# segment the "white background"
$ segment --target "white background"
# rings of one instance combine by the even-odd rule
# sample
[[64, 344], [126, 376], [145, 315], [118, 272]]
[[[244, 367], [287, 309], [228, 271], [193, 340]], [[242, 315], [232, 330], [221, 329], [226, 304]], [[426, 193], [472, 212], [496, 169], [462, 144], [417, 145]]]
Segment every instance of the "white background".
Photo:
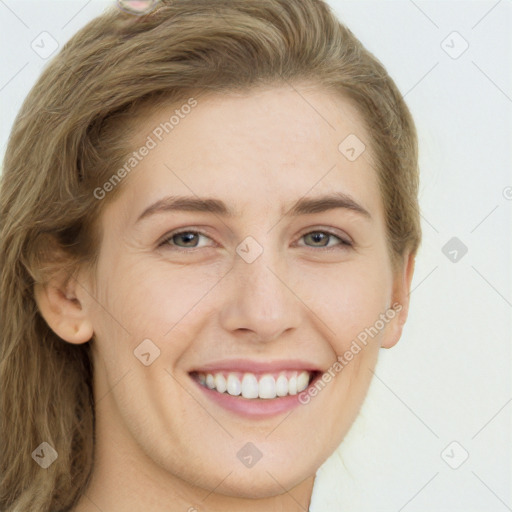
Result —
[[[402, 92], [416, 120], [420, 142], [421, 187], [420, 196], [424, 240], [417, 259], [409, 318], [402, 339], [392, 350], [382, 350], [375, 377], [358, 419], [339, 449], [318, 472], [312, 511], [385, 512], [497, 512], [512, 510], [512, 387], [511, 383], [512, 281], [511, 277], [512, 141], [512, 6], [510, 1], [329, 1], [341, 19], [384, 64]], [[1, 110], [0, 143], [2, 155], [15, 114], [46, 63], [30, 46], [44, 30], [61, 45], [111, 1], [28, 1], [0, 0], [0, 102]], [[441, 250], [455, 236], [468, 248], [468, 253], [453, 263]], [[469, 457], [457, 470], [447, 464], [456, 464], [467, 450]], [[451, 442], [457, 441], [442, 458], [441, 453]], [[457, 57], [467, 43], [469, 48]]]

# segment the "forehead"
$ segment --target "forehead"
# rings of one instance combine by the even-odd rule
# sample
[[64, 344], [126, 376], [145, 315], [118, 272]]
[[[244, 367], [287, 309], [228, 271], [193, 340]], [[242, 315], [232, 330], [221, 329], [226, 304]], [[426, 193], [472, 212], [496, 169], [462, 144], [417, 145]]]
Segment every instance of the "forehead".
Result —
[[124, 195], [131, 212], [140, 214], [148, 205], [169, 195], [206, 196], [219, 198], [238, 214], [264, 206], [282, 216], [285, 205], [301, 197], [341, 192], [351, 196], [370, 209], [380, 210], [377, 182], [368, 135], [356, 108], [343, 97], [316, 87], [281, 86], [258, 89], [247, 92], [199, 95], [192, 98], [196, 103], [193, 108], [183, 107], [194, 103], [186, 100], [155, 106], [137, 119], [137, 131], [132, 145], [136, 151], [150, 140], [152, 148], [137, 164], [126, 179]]

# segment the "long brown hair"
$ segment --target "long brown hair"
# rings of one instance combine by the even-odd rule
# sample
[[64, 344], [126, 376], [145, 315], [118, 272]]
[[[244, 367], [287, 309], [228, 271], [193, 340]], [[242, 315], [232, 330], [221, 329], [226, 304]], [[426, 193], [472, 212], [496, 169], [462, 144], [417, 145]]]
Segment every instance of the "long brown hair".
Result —
[[[406, 250], [416, 253], [421, 237], [418, 202], [417, 140], [413, 121], [400, 93], [382, 65], [334, 15], [326, 3], [320, 0], [164, 0], [150, 13], [138, 16], [112, 8], [79, 31], [49, 64], [25, 100], [14, 125], [5, 156], [1, 186], [0, 236], [1, 336], [0, 369], [2, 442], [0, 508], [5, 511], [56, 511], [70, 508], [85, 490], [93, 463], [94, 412], [90, 343], [75, 345], [64, 342], [50, 329], [38, 311], [34, 296], [34, 283], [46, 283], [57, 270], [67, 269], [70, 274], [81, 265], [94, 266], [99, 249], [98, 220], [105, 205], [120, 193], [122, 182], [101, 201], [93, 191], [109, 180], [128, 152], [129, 120], [144, 106], [156, 101], [188, 98], [192, 91], [219, 92], [250, 89], [259, 85], [288, 84], [309, 81], [342, 95], [355, 105], [368, 129], [384, 206], [390, 254], [397, 266]], [[46, 470], [37, 465], [30, 454], [44, 441], [56, 450], [58, 457]]]

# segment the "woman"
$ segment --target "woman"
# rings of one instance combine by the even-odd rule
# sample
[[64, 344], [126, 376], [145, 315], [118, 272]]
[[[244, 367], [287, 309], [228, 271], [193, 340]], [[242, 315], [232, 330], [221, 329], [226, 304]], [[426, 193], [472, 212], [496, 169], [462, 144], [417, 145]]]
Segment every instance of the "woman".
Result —
[[398, 340], [407, 317], [410, 285], [420, 238], [416, 133], [410, 113], [386, 70], [320, 0], [176, 0], [159, 2], [150, 10], [111, 9], [76, 34], [46, 69], [27, 98], [13, 128], [5, 158], [1, 192], [2, 432], [5, 440], [0, 503], [3, 511], [240, 510], [307, 510], [311, 502], [316, 471], [342, 441], [363, 402], [381, 348], [391, 348]]

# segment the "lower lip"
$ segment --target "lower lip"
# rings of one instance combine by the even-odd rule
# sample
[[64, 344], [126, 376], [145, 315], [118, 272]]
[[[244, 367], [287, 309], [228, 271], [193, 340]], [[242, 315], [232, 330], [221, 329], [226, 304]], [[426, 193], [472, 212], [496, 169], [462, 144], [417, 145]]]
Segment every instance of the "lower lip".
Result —
[[[222, 407], [239, 415], [252, 418], [263, 418], [275, 416], [291, 410], [302, 404], [299, 400], [299, 393], [296, 395], [290, 395], [283, 397], [277, 397], [274, 399], [248, 399], [241, 396], [233, 396], [226, 393], [221, 393], [203, 386], [199, 382], [192, 378], [194, 382], [203, 392], [207, 397]], [[312, 379], [308, 387], [312, 385], [316, 379]], [[307, 388], [301, 392], [302, 393], [306, 392]]]

